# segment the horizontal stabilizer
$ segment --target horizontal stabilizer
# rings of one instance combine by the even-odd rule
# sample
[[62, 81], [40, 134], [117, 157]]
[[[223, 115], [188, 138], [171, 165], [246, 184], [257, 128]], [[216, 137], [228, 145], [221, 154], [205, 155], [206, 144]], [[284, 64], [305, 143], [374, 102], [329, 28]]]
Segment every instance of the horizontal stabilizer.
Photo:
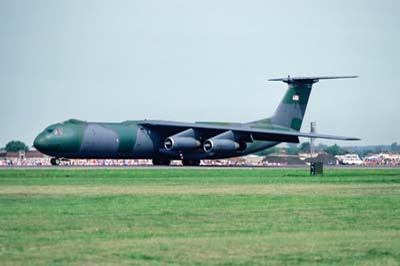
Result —
[[275, 78], [267, 80], [269, 81], [282, 81], [286, 83], [304, 82], [305, 83], [315, 83], [319, 81], [319, 80], [334, 79], [343, 79], [354, 78], [358, 78], [358, 76], [324, 76], [304, 77], [293, 77], [289, 76], [285, 78]]

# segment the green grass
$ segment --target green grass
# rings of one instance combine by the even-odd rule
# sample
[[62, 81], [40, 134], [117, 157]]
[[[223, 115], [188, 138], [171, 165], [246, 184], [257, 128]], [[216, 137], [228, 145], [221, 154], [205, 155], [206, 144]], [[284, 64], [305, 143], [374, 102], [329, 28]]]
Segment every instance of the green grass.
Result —
[[58, 170], [0, 170], [0, 265], [7, 265], [348, 265], [400, 265], [400, 170], [325, 170], [325, 176], [310, 177], [307, 170], [253, 169], [192, 170], [182, 169], [172, 169]]

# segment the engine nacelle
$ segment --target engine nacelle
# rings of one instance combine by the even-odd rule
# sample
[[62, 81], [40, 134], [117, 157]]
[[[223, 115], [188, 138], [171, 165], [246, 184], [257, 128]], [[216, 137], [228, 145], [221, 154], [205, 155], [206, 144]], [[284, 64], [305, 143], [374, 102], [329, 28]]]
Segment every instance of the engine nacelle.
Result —
[[204, 142], [203, 147], [204, 151], [207, 152], [227, 152], [232, 151], [241, 150], [241, 146], [239, 143], [232, 140], [226, 139], [209, 139]]
[[196, 140], [195, 138], [189, 137], [183, 137], [173, 136], [165, 139], [164, 144], [165, 149], [169, 151], [176, 150], [180, 151], [187, 150], [192, 150], [197, 149], [201, 145], [200, 141]]

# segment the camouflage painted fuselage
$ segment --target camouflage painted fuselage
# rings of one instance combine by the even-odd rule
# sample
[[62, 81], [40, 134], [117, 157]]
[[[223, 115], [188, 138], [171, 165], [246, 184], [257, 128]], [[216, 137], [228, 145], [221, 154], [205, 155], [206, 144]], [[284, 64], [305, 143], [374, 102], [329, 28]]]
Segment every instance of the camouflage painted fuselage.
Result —
[[[261, 141], [254, 141], [247, 146], [245, 150], [226, 153], [208, 153], [200, 148], [192, 151], [187, 151], [184, 153], [164, 150], [164, 140], [170, 135], [179, 132], [174, 132], [162, 130], [153, 130], [142, 125], [144, 121], [128, 121], [120, 123], [102, 123], [88, 122], [72, 119], [62, 123], [52, 124], [36, 137], [34, 144], [37, 149], [46, 154], [54, 157], [63, 158], [87, 158], [122, 159], [150, 159], [154, 158], [181, 159], [183, 155], [185, 159], [204, 159], [208, 158], [213, 159], [239, 156], [255, 152], [277, 144], [277, 142]], [[223, 123], [225, 126], [229, 123]]]
[[187, 123], [163, 121], [128, 121], [120, 123], [92, 123], [72, 119], [67, 121], [49, 126], [41, 133], [37, 137], [34, 142], [34, 146], [41, 152], [57, 158], [72, 158], [151, 159], [156, 163], [160, 160], [182, 159], [182, 161], [195, 160], [198, 165], [200, 159], [214, 159], [240, 156], [256, 152], [275, 145], [281, 142], [288, 142], [299, 143], [299, 137], [306, 137], [349, 140], [357, 140], [353, 138], [315, 134], [310, 134], [299, 132], [304, 116], [313, 84], [321, 79], [350, 78], [354, 76], [347, 76], [343, 77], [305, 77], [278, 79], [273, 79], [288, 83], [288, 88], [282, 100], [271, 117], [247, 123], [199, 122], [195, 123]]

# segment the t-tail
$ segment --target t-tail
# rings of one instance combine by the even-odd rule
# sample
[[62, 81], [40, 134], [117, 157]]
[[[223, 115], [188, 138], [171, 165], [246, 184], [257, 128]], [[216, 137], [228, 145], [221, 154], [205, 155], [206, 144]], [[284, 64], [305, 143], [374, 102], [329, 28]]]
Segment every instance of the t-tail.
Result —
[[277, 125], [293, 129], [294, 130], [299, 131], [301, 127], [303, 120], [310, 95], [312, 89], [312, 85], [320, 80], [329, 79], [336, 79], [357, 78], [357, 76], [331, 76], [309, 77], [292, 77], [288, 76], [287, 78], [279, 78], [269, 79], [269, 81], [280, 81], [284, 82], [288, 84], [288, 88], [283, 98], [274, 113], [272, 117], [263, 120], [255, 121], [256, 124], [267, 122]]

